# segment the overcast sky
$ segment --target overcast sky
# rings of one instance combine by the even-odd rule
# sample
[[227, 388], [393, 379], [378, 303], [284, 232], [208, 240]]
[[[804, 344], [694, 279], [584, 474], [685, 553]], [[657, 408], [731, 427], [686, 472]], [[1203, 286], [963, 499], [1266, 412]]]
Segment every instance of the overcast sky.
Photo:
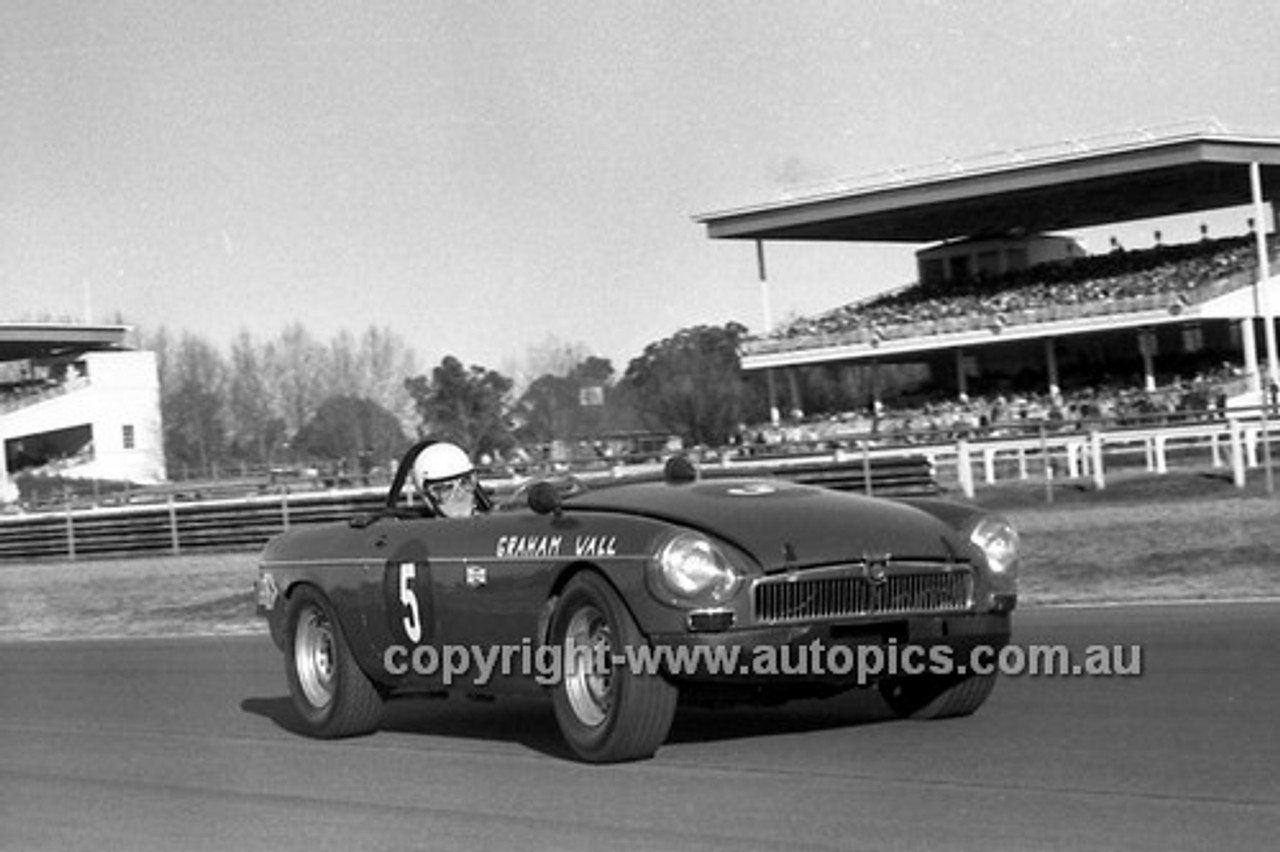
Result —
[[[757, 331], [763, 318], [751, 243], [709, 240], [693, 215], [777, 199], [791, 186], [1210, 116], [1231, 128], [1280, 135], [1280, 4], [1270, 0], [981, 2], [673, 0], [669, 2], [272, 2], [268, 0], [1, 0], [0, 25], [0, 321], [82, 315], [198, 333], [225, 349], [242, 328], [264, 340], [298, 320], [320, 338], [381, 325], [402, 335], [428, 367], [447, 354], [498, 369], [519, 363], [549, 335], [612, 359], [618, 372], [648, 344], [693, 324], [738, 321]], [[917, 246], [788, 244], [768, 248], [774, 317], [819, 311], [911, 280]]]

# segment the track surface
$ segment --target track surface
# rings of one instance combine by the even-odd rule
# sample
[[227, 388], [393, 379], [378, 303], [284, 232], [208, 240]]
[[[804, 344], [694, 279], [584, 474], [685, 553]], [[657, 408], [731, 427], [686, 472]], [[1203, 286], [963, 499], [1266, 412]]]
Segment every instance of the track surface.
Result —
[[765, 710], [681, 711], [670, 741], [652, 761], [609, 767], [584, 766], [566, 759], [547, 702], [414, 701], [392, 704], [385, 730], [372, 737], [335, 743], [313, 742], [293, 733], [280, 656], [265, 637], [0, 644], [0, 847], [7, 849], [582, 849], [1001, 849], [1254, 850], [1275, 848], [1280, 819], [1280, 603], [1030, 611], [1017, 614], [1017, 643], [1142, 644], [1144, 675], [1138, 678], [1004, 678], [986, 706], [971, 718], [932, 723], [888, 721], [880, 700], [868, 692]]

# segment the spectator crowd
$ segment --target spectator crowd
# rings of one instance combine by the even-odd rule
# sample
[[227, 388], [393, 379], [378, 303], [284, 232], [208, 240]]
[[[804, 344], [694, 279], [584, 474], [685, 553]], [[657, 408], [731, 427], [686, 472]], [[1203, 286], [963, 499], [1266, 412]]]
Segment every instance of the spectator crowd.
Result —
[[[1116, 313], [1128, 310], [1196, 303], [1250, 282], [1257, 265], [1255, 244], [1251, 236], [1131, 251], [1119, 249], [1108, 254], [1083, 257], [1066, 263], [1045, 264], [996, 276], [975, 275], [967, 279], [930, 284], [919, 283], [864, 301], [848, 304], [816, 316], [797, 319], [756, 340], [751, 348], [775, 348], [778, 343], [804, 347], [832, 342], [869, 342], [888, 337], [914, 336], [1055, 319], [1084, 311]], [[1269, 254], [1276, 258], [1276, 244], [1273, 239]]]

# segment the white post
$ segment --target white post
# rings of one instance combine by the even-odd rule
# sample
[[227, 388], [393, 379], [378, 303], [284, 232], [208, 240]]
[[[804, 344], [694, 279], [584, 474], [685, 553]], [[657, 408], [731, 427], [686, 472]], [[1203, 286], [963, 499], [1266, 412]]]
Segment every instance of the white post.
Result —
[[961, 439], [957, 446], [957, 474], [962, 491], [966, 497], [971, 498], [975, 495], [970, 448], [966, 440]]
[[1065, 446], [1067, 457], [1067, 478], [1072, 479], [1080, 478], [1080, 459], [1082, 447], [1080, 443], [1076, 441], [1070, 441]]
[[1105, 489], [1105, 477], [1103, 467], [1103, 444], [1101, 431], [1095, 430], [1090, 434], [1092, 476], [1095, 488], [1100, 491]]
[[1230, 431], [1230, 453], [1234, 484], [1239, 488], [1244, 488], [1246, 483], [1246, 474], [1243, 443], [1242, 428], [1240, 422], [1233, 418], [1229, 421]]

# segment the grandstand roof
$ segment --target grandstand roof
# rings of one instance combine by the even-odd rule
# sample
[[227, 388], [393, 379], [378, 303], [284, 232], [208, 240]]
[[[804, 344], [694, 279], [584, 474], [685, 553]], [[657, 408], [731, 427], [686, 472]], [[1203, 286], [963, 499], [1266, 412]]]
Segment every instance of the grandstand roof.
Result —
[[125, 338], [130, 330], [129, 326], [109, 325], [90, 325], [62, 323], [0, 323], [0, 362], [78, 354], [89, 351], [126, 349]]
[[712, 238], [767, 240], [929, 242], [985, 235], [1051, 232], [1247, 204], [1252, 200], [1248, 163], [1259, 162], [1265, 199], [1280, 199], [1280, 136], [1229, 134], [1217, 125], [1113, 135], [1009, 152], [961, 162], [951, 161], [845, 180], [775, 202], [694, 216]]

